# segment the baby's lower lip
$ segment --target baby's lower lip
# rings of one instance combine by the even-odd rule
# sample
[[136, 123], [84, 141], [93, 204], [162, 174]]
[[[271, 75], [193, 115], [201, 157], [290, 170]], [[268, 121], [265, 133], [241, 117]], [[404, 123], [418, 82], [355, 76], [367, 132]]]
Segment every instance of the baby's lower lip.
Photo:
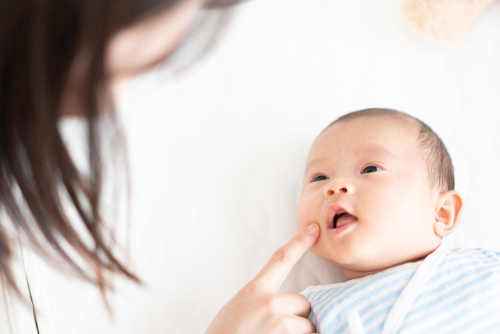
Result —
[[331, 235], [336, 236], [337, 236], [345, 232], [351, 231], [350, 230], [356, 225], [357, 221], [357, 220], [350, 223], [349, 223], [337, 228], [328, 228], [327, 232]]

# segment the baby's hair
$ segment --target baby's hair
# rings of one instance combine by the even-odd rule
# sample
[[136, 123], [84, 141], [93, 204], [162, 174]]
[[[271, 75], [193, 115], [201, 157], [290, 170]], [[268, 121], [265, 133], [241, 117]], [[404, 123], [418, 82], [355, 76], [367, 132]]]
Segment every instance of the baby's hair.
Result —
[[330, 124], [327, 128], [338, 122], [352, 120], [362, 117], [372, 117], [383, 116], [402, 117], [417, 123], [419, 134], [417, 140], [417, 145], [421, 152], [425, 163], [427, 164], [431, 186], [436, 188], [441, 192], [453, 190], [455, 186], [454, 179], [454, 171], [451, 159], [445, 146], [437, 134], [426, 124], [420, 120], [405, 113], [391, 109], [375, 108], [351, 112], [340, 117]]

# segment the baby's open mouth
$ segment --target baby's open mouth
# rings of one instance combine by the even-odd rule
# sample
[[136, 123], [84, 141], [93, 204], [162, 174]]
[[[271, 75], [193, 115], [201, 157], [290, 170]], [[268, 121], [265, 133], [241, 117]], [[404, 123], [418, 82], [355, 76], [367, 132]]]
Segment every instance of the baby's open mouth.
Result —
[[333, 228], [339, 228], [343, 226], [357, 221], [356, 217], [346, 212], [337, 212], [333, 218]]
[[339, 203], [330, 204], [327, 208], [326, 217], [327, 228], [330, 230], [336, 230], [336, 233], [339, 233], [349, 227], [345, 225], [350, 225], [357, 222], [358, 218], [350, 213]]

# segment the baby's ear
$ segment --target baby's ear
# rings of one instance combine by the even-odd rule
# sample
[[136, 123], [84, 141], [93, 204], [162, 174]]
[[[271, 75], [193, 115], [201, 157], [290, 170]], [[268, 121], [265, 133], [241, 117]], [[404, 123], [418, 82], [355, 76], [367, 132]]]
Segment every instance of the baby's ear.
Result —
[[452, 233], [455, 228], [459, 218], [462, 211], [463, 203], [463, 199], [460, 193], [456, 191], [452, 190], [445, 192], [439, 194], [436, 204], [435, 216], [434, 231], [437, 236], [444, 237]]

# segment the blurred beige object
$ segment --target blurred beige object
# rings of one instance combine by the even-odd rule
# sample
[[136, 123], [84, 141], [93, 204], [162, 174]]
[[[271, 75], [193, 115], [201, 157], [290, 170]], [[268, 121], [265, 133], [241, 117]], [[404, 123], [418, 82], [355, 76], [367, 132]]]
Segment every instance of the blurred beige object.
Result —
[[423, 40], [443, 45], [451, 46], [455, 46], [462, 42], [469, 32], [477, 19], [483, 12], [486, 8], [497, 0], [406, 0], [403, 9], [412, 29], [417, 36]]
[[11, 323], [9, 314], [8, 305], [8, 294], [5, 288], [2, 284], [2, 280], [0, 280], [0, 333], [4, 334], [8, 334], [12, 333], [11, 327], [10, 324]]

